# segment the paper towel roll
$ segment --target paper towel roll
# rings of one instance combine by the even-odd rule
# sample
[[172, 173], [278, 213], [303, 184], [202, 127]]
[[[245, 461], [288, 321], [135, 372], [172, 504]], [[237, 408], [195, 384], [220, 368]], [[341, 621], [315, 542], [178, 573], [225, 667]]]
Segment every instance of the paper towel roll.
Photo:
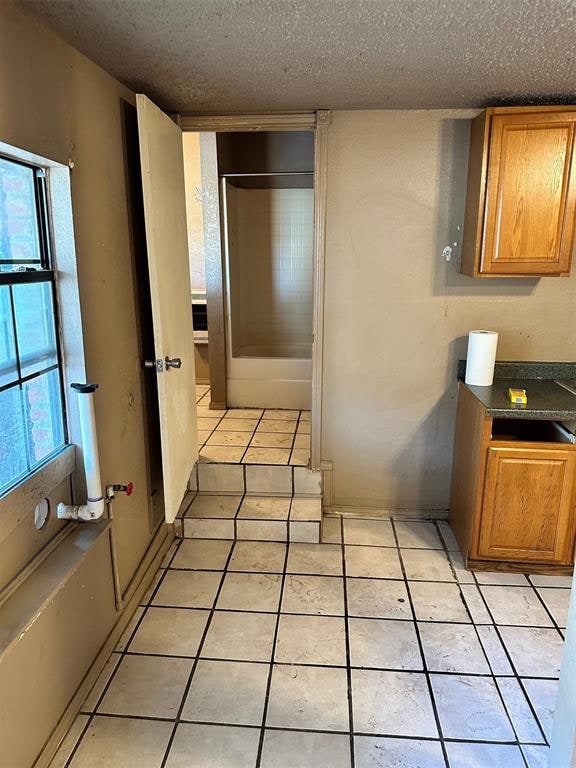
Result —
[[465, 380], [466, 384], [481, 386], [491, 386], [493, 382], [498, 336], [498, 332], [482, 330], [474, 330], [469, 333]]

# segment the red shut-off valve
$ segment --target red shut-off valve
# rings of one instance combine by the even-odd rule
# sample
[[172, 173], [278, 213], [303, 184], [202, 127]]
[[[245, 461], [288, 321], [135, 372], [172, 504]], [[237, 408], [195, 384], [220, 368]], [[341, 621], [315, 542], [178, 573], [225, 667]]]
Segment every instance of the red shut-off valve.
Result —
[[108, 500], [113, 499], [117, 493], [125, 493], [127, 497], [132, 495], [134, 491], [134, 486], [132, 482], [125, 484], [114, 484], [106, 486], [106, 496]]

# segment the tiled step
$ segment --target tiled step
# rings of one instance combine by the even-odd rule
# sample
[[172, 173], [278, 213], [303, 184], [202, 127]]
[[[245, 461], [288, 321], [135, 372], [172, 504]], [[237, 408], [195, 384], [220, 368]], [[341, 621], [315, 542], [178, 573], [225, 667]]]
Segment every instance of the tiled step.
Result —
[[205, 493], [230, 494], [302, 496], [313, 496], [320, 497], [322, 493], [322, 485], [321, 472], [302, 467], [270, 465], [251, 465], [216, 463], [198, 463], [190, 481], [190, 490]]
[[195, 493], [190, 492], [177, 522], [177, 534], [184, 538], [216, 539], [316, 543], [320, 541], [322, 506], [320, 495], [296, 496], [272, 494], [263, 495], [232, 493], [225, 494]]

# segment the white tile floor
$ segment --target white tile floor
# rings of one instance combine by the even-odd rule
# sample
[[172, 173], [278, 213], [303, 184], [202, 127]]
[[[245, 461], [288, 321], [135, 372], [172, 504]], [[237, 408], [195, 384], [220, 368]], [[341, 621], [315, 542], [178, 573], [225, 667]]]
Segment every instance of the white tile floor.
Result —
[[325, 529], [327, 544], [292, 544], [244, 541], [184, 540], [176, 543], [61, 748], [53, 767], [162, 768], [375, 768], [543, 768], [546, 763], [571, 579], [465, 572], [447, 526], [442, 523], [327, 519]]
[[197, 385], [198, 442], [201, 462], [307, 466], [310, 459], [310, 411], [279, 409], [236, 408], [225, 410], [209, 410], [210, 392], [208, 385]]

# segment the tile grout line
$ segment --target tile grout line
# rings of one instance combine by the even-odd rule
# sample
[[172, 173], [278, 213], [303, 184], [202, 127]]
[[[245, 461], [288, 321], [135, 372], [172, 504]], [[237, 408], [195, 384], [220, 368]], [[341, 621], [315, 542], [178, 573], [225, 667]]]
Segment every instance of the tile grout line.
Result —
[[[418, 584], [422, 583], [442, 585], [452, 585], [459, 582], [436, 579], [420, 579], [408, 578], [406, 582]], [[358, 575], [347, 577], [367, 581], [404, 581], [396, 577], [378, 576], [373, 577], [369, 576]], [[556, 629], [549, 625], [527, 624], [504, 624], [500, 626], [511, 627], [526, 627], [544, 629]], [[202, 536], [204, 537], [190, 537], [186, 540], [196, 542], [223, 541], [230, 540], [219, 538]], [[171, 570], [191, 570], [195, 571], [214, 570], [218, 569], [188, 567], [171, 567]], [[242, 539], [245, 541], [249, 541], [253, 543], [275, 543], [258, 539]], [[187, 518], [191, 519], [229, 520], [233, 518]], [[480, 626], [491, 626], [494, 622], [475, 622]], [[306, 572], [302, 571], [301, 574], [314, 575], [326, 575], [313, 572]], [[247, 520], [261, 522], [262, 518], [241, 518]], [[464, 582], [462, 586], [478, 586], [475, 584]], [[264, 522], [283, 522], [282, 518]], [[291, 496], [276, 496], [273, 498], [280, 498], [289, 499]], [[451, 621], [447, 623], [463, 623], [461, 622]], [[350, 548], [357, 545], [345, 545]], [[313, 543], [311, 542], [293, 542], [296, 543]], [[396, 548], [387, 547], [388, 550]]]
[[[299, 666], [318, 669], [345, 669], [346, 664], [324, 664], [317, 662], [288, 662], [275, 660], [274, 665], [279, 666]], [[127, 651], [122, 655], [131, 656], [144, 656], [155, 658], [194, 659], [195, 655], [138, 651]], [[422, 670], [391, 666], [368, 666], [351, 664], [350, 668], [354, 670], [371, 670], [381, 672], [422, 672]], [[266, 662], [250, 659], [219, 656], [202, 656], [202, 660], [228, 662], [259, 665]], [[451, 671], [437, 671], [431, 670], [430, 673], [441, 677], [453, 677], [464, 676], [474, 678], [485, 678], [494, 676], [489, 674]], [[301, 618], [307, 618], [314, 617], [343, 619], [343, 616], [320, 614], [295, 614], [282, 612], [281, 616], [293, 616]], [[555, 678], [545, 678], [527, 677], [522, 679], [555, 682]], [[376, 618], [366, 620], [384, 623], [398, 621], [395, 619], [384, 619]], [[517, 679], [515, 675], [497, 675], [496, 678], [511, 679]], [[166, 606], [153, 605], [149, 608], [163, 610], [168, 608]], [[90, 715], [90, 710], [80, 710], [80, 714]], [[205, 613], [211, 609], [195, 609], [189, 609]], [[256, 614], [267, 616], [274, 616], [273, 612]], [[216, 614], [230, 612], [221, 610], [214, 613]], [[116, 655], [121, 656], [120, 652], [114, 651]], [[258, 574], [271, 576], [275, 574]], [[252, 612], [242, 612], [248, 615]], [[364, 616], [359, 619], [364, 621]]]
[[290, 468], [290, 489], [291, 493], [290, 498], [290, 502], [287, 521], [287, 538], [288, 546], [291, 542], [290, 532], [291, 528], [290, 527], [292, 511], [292, 506], [295, 494], [295, 489], [294, 468], [292, 465]]
[[[346, 669], [346, 664], [325, 664], [309, 662], [287, 662], [275, 660], [274, 665], [279, 666], [299, 666], [317, 669]], [[350, 664], [350, 670], [368, 670], [382, 672], [392, 672], [421, 673], [422, 670], [391, 666], [367, 666]], [[195, 655], [188, 655], [154, 652], [127, 651], [124, 656], [145, 656], [155, 658], [194, 659]], [[228, 662], [259, 665], [266, 662], [251, 659], [227, 657], [216, 657], [202, 656], [202, 660], [220, 662]], [[493, 677], [489, 674], [460, 672], [450, 671], [430, 671], [430, 673], [441, 677], [453, 677], [464, 676], [474, 678], [482, 678]], [[314, 617], [343, 619], [343, 616], [320, 614], [295, 614], [282, 612], [281, 616], [293, 616], [301, 618], [307, 618]], [[366, 619], [383, 623], [398, 621], [395, 619], [377, 619]], [[512, 679], [517, 679], [515, 675], [498, 675], [497, 678]], [[539, 680], [553, 682], [554, 678], [524, 678], [531, 680]], [[149, 608], [165, 609], [167, 607], [154, 605]], [[257, 614], [261, 615], [274, 616], [273, 612]], [[187, 609], [205, 612], [211, 609]], [[79, 712], [86, 715], [91, 714], [86, 709]], [[227, 611], [221, 611], [215, 611], [216, 615]], [[271, 576], [275, 574], [259, 574]], [[119, 652], [112, 652], [119, 656]], [[363, 616], [360, 620], [364, 620]]]
[[[417, 619], [422, 624], [447, 624], [457, 626], [483, 626], [495, 628], [494, 622], [488, 623], [479, 623], [473, 621], [467, 606], [465, 602], [462, 602], [471, 620], [466, 622], [451, 620], [425, 619]], [[287, 571], [287, 575], [314, 576], [331, 579], [342, 578], [338, 575], [311, 571], [298, 571]], [[222, 569], [210, 568], [176, 567], [170, 565], [166, 570], [200, 572], [217, 572]], [[229, 569], [230, 573], [273, 575], [281, 575], [281, 571], [261, 571], [237, 569]], [[347, 578], [356, 580], [405, 582], [401, 579], [377, 577], [347, 576]], [[460, 582], [454, 581], [422, 580], [408, 580], [408, 584], [413, 583], [448, 584], [460, 587]], [[265, 544], [285, 544], [285, 541], [266, 541], [242, 539], [242, 543]], [[414, 620], [398, 617], [392, 619], [385, 617], [370, 617], [359, 615], [351, 615], [351, 618], [374, 618], [382, 620], [407, 621]], [[200, 610], [194, 607], [169, 604], [153, 606], [167, 608], [180, 608], [184, 610]], [[549, 626], [543, 627], [536, 625], [517, 624], [504, 626], [514, 628], [537, 628], [553, 629]], [[558, 680], [558, 677], [551, 676], [523, 675], [528, 679]], [[224, 610], [235, 612], [245, 612], [269, 614], [269, 611], [249, 610], [228, 608]], [[232, 540], [197, 538], [187, 540], [196, 542], [229, 541]], [[282, 612], [288, 615], [298, 615], [305, 616], [310, 614], [294, 612]], [[506, 677], [517, 676], [516, 672], [508, 675], [495, 675], [499, 677]], [[322, 614], [331, 617], [338, 617], [338, 614]], [[439, 671], [438, 674], [449, 674], [451, 673]], [[477, 586], [474, 584], [467, 584], [463, 586]], [[216, 607], [216, 611], [223, 610]]]
[[[94, 715], [90, 714], [75, 744], [64, 764], [64, 768], [68, 768], [71, 764], [93, 720]], [[61, 746], [65, 739], [69, 732], [69, 730], [65, 735], [60, 743]], [[75, 719], [81, 714], [85, 713], [79, 712]]]
[[559, 625], [552, 613], [546, 604], [544, 600], [540, 594], [539, 589], [534, 586], [531, 582], [529, 582], [530, 586], [535, 593], [537, 598], [542, 606], [546, 612], [551, 621], [553, 626], [557, 631], [560, 635], [563, 641], [565, 640], [562, 630]]
[[342, 568], [344, 611], [345, 644], [346, 662], [348, 705], [350, 736], [350, 741], [349, 745], [350, 753], [350, 762], [351, 768], [355, 768], [354, 718], [352, 683], [352, 673], [350, 649], [349, 621], [348, 606], [347, 581], [346, 562], [344, 538], [344, 522], [342, 517], [340, 520], [340, 541]]
[[[267, 611], [256, 609], [216, 608], [214, 612], [253, 613], [267, 615], [275, 613], [275, 611]], [[349, 618], [360, 619], [372, 619], [380, 621], [392, 621], [408, 623], [414, 619], [400, 617], [392, 618], [367, 616], [351, 614]], [[471, 626], [471, 622], [444, 621], [428, 619], [424, 620], [418, 620], [420, 624], [446, 624], [461, 627]], [[190, 606], [184, 606], [171, 603], [150, 605], [149, 607], [162, 608], [175, 608], [186, 611], [209, 610]], [[231, 574], [278, 576], [283, 574], [277, 571], [266, 572], [262, 571], [237, 571], [231, 570]], [[522, 675], [523, 679], [558, 681], [559, 677], [540, 675]], [[318, 574], [287, 573], [286, 575], [295, 576], [311, 576], [329, 579], [341, 578], [332, 575]], [[284, 615], [299, 616], [308, 616], [313, 614], [300, 612], [282, 611]], [[342, 618], [341, 614], [321, 614], [329, 618]], [[518, 677], [517, 673], [495, 675], [499, 677]], [[288, 542], [280, 541], [258, 542], [256, 543], [270, 543], [284, 545]], [[473, 673], [455, 673], [439, 671], [433, 674], [475, 674]], [[199, 572], [217, 573], [219, 569], [207, 569]], [[539, 629], [540, 627], [515, 626], [512, 628], [534, 628]], [[240, 540], [236, 543], [251, 543], [247, 540]], [[481, 624], [480, 626], [492, 627], [492, 624]], [[234, 543], [230, 538], [222, 541]], [[190, 569], [177, 569], [183, 572]], [[292, 542], [296, 543], [306, 543], [304, 542]], [[347, 577], [350, 579], [355, 577]]]
[[411, 593], [406, 575], [406, 571], [395, 525], [393, 518], [390, 521], [394, 538], [396, 543], [397, 550], [404, 581], [413, 618], [413, 622], [420, 653], [429, 695], [439, 737], [443, 756], [446, 766], [450, 766], [443, 731], [441, 725], [438, 709], [434, 694], [429, 671], [428, 670], [415, 610]]
[[278, 637], [280, 621], [286, 576], [286, 571], [289, 553], [289, 544], [287, 541], [284, 556], [284, 563], [281, 581], [278, 605], [272, 643], [270, 663], [269, 671], [264, 701], [260, 734], [256, 759], [255, 768], [260, 768], [261, 764], [265, 736], [271, 687], [275, 660], [276, 646]]
[[[292, 726], [277, 726], [269, 725], [265, 730], [276, 731], [287, 731], [293, 733], [307, 733], [329, 735], [352, 735], [371, 738], [392, 739], [411, 741], [415, 740], [439, 744], [441, 739], [437, 737], [420, 736], [416, 738], [411, 735], [404, 735], [386, 732], [356, 731], [353, 735], [348, 731], [340, 730], [305, 728], [300, 728]], [[187, 724], [206, 725], [214, 727], [229, 728], [231, 727], [250, 730], [260, 730], [262, 726], [244, 723], [228, 723], [217, 721], [187, 719], [183, 718], [179, 722]], [[444, 740], [448, 743], [465, 744], [478, 744], [496, 746], [517, 746], [515, 741], [502, 741], [496, 742], [483, 739], [476, 739], [472, 742], [466, 739], [447, 736]], [[173, 723], [173, 719], [153, 716], [136, 716], [114, 713], [107, 713], [104, 717], [123, 720], [135, 720], [151, 722]], [[546, 746], [536, 742], [526, 742], [521, 745], [539, 747]]]
[[[256, 426], [249, 430], [238, 430], [250, 435], [247, 446], [231, 446], [227, 444], [215, 444], [215, 447], [240, 447], [244, 448], [242, 455], [239, 461], [233, 462], [203, 462], [201, 463], [232, 464], [240, 464], [245, 466], [244, 460], [246, 453], [250, 447], [258, 447], [251, 445], [257, 430], [264, 418], [265, 411], [271, 409], [259, 408], [249, 408], [240, 410], [262, 410], [261, 416], [256, 417]], [[212, 436], [219, 430], [222, 420], [227, 417], [234, 418], [229, 416], [229, 412], [235, 410], [234, 408], [227, 408], [223, 416], [217, 417], [213, 417], [219, 419], [218, 423], [211, 429], [208, 437], [201, 447], [205, 447]], [[250, 417], [244, 417], [247, 419], [254, 420]], [[235, 430], [226, 430], [230, 432]]]
[[[369, 544], [355, 543], [345, 545], [351, 547], [360, 547], [366, 549], [376, 549], [407, 550], [417, 552], [445, 552], [444, 548], [418, 547], [412, 547], [383, 544]], [[201, 491], [188, 491], [201, 496], [241, 496], [241, 491]], [[454, 583], [453, 579], [415, 578], [407, 577], [407, 581], [424, 581], [428, 583]], [[275, 468], [286, 467], [290, 469], [308, 469], [304, 467], [287, 465], [266, 465], [244, 464], [243, 467], [265, 466]], [[294, 493], [280, 493], [263, 492], [249, 495], [270, 495], [275, 498], [289, 498]], [[360, 578], [392, 580], [398, 580], [393, 577], [371, 576], [353, 577]], [[212, 462], [213, 465], [228, 466], [240, 466], [236, 463], [222, 462]], [[500, 589], [515, 585], [484, 584], [480, 586], [488, 586]], [[214, 516], [208, 519], [221, 520], [227, 520], [231, 518]], [[300, 494], [307, 498], [319, 498], [319, 496], [311, 494]], [[391, 522], [391, 518], [384, 520], [370, 520], [370, 522]], [[328, 519], [340, 519], [330, 515], [322, 515]], [[411, 522], [423, 522], [432, 524], [430, 520], [421, 521], [408, 521]], [[201, 539], [209, 539], [213, 537], [195, 537]], [[353, 518], [340, 518], [345, 521]], [[559, 588], [568, 591], [570, 588]], [[445, 550], [450, 554], [451, 550]], [[401, 523], [406, 522], [400, 519]]]
[[[480, 587], [481, 586], [476, 577], [476, 573], [472, 572], [475, 582], [477, 588], [485, 608], [493, 623], [494, 629], [506, 656], [507, 660], [522, 691], [534, 718], [542, 734], [546, 746], [549, 746], [548, 739], [541, 723], [538, 715], [524, 687], [521, 676], [516, 668], [506, 644], [502, 639], [500, 632], [500, 625], [496, 623], [490, 607]], [[510, 625], [506, 624], [501, 626], [508, 626], [532, 629], [551, 629], [551, 627], [531, 627], [524, 624], [516, 625]], [[558, 680], [557, 677], [538, 678], [526, 675], [526, 680]]]
[[[549, 742], [544, 729], [535, 709], [526, 691], [522, 682], [522, 678], [518, 672], [507, 647], [502, 638], [500, 631], [500, 627], [495, 621], [491, 610], [480, 588], [480, 584], [477, 580], [476, 573], [472, 572], [475, 582], [476, 587], [488, 614], [492, 620], [495, 631], [500, 643], [503, 648], [509, 664], [519, 685], [535, 721], [541, 732], [545, 742], [544, 746], [549, 746]], [[525, 764], [529, 767], [522, 748], [520, 749]], [[519, 625], [524, 628], [527, 625]]]
[[[537, 600], [545, 612], [550, 622], [549, 624], [502, 624], [499, 626], [527, 626], [535, 628], [552, 629], [556, 629], [560, 635], [562, 640], [564, 640], [562, 629], [558, 624], [545, 602], [534, 585], [527, 580], [525, 584], [498, 584], [482, 583], [474, 575], [475, 580], [475, 584], [484, 598], [483, 588], [517, 590], [529, 590], [535, 594]], [[488, 605], [488, 602], [485, 598], [484, 602]], [[492, 612], [490, 609], [490, 614], [492, 617]]]
[[184, 708], [193, 679], [196, 670], [200, 660], [201, 652], [211, 624], [215, 611], [215, 607], [221, 593], [227, 572], [228, 565], [232, 557], [235, 547], [235, 542], [233, 542], [227, 557], [217, 590], [214, 597], [208, 618], [201, 637], [187, 682], [184, 688], [180, 704], [176, 716], [171, 734], [167, 744], [164, 756], [159, 768], [164, 768], [168, 759], [181, 718], [182, 712]]
[[[491, 620], [492, 624], [478, 624], [474, 621], [471, 622], [475, 628], [480, 644], [490, 667], [496, 688], [517, 739], [517, 745], [520, 751], [524, 764], [529, 767], [522, 746], [525, 742], [520, 740], [509, 710], [498, 683], [498, 678], [515, 679], [518, 684], [534, 720], [544, 740], [539, 746], [548, 746], [546, 735], [531, 701], [527, 695], [521, 678], [516, 669], [506, 645], [503, 641], [499, 630], [499, 626], [496, 621], [480, 586], [493, 586], [504, 587], [509, 585], [481, 585], [474, 571], [469, 571], [474, 581], [468, 586], [475, 586], [482, 602]], [[488, 626], [493, 628], [498, 640], [507, 660], [509, 666], [512, 671], [512, 675], [496, 675], [477, 628], [479, 626]], [[467, 611], [472, 619], [472, 615], [461, 587], [460, 581], [456, 578], [463, 602]], [[447, 545], [437, 524], [441, 538], [447, 550]], [[524, 628], [528, 625], [504, 625], [520, 628]], [[528, 677], [526, 679], [541, 679]], [[552, 680], [557, 678], [542, 678]]]
[[[253, 441], [255, 437], [259, 427], [263, 421], [267, 421], [264, 417], [267, 410], [272, 410], [263, 408], [261, 416], [258, 419], [257, 423], [252, 432], [248, 445], [243, 453], [241, 458], [240, 463], [245, 464], [245, 459], [247, 451], [251, 448], [257, 449], [258, 448], [264, 448], [273, 449], [275, 446], [257, 446], [253, 445]], [[253, 464], [247, 463], [248, 465], [253, 466], [263, 465], [261, 464]], [[272, 466], [287, 466], [282, 464]], [[269, 433], [272, 434], [279, 434], [277, 433]], [[287, 464], [289, 464], [289, 458]]]
[[[186, 508], [182, 515], [176, 518], [180, 520], [180, 529], [181, 533], [179, 537], [177, 536], [180, 540], [184, 540], [185, 536], [185, 521], [187, 518], [187, 514], [192, 506], [198, 495], [198, 490], [191, 491], [191, 490], [187, 491], [192, 495], [192, 499], [190, 503]], [[193, 471], [195, 476], [196, 485], [196, 490], [198, 485], [198, 461], [196, 461], [195, 466]]]
[[[249, 435], [248, 442], [245, 446], [235, 446], [224, 443], [214, 443], [212, 447], [234, 447], [243, 448], [242, 457], [237, 461], [214, 462], [210, 461], [201, 463], [213, 463], [220, 464], [225, 463], [255, 466], [268, 465], [267, 463], [257, 462], [253, 464], [250, 462], [246, 462], [246, 454], [250, 448], [275, 449], [279, 446], [255, 446], [253, 442], [257, 432], [262, 422], [269, 421], [277, 421], [282, 419], [266, 419], [265, 414], [266, 410], [285, 410], [279, 409], [254, 408], [253, 410], [262, 410], [261, 416], [256, 417], [256, 426], [249, 430], [238, 430]], [[303, 409], [285, 409], [288, 410], [298, 410], [298, 418], [290, 421], [296, 421], [294, 432], [279, 433], [275, 432], [270, 432], [270, 434], [284, 434], [292, 436], [292, 442], [290, 448], [280, 448], [288, 451], [288, 457], [285, 463], [272, 464], [271, 466], [306, 466], [301, 464], [296, 465], [292, 464], [292, 454], [295, 442], [298, 435], [298, 427], [301, 422]], [[204, 447], [209, 446], [209, 442], [221, 429], [221, 422], [227, 417], [230, 419], [229, 413], [235, 408], [227, 408], [223, 416], [203, 417], [197, 418], [218, 418], [218, 423], [208, 430], [202, 430], [209, 432], [208, 436], [199, 446], [199, 453]], [[252, 419], [252, 417], [246, 416], [245, 419]], [[200, 406], [200, 401], [195, 404]], [[202, 396], [201, 400], [206, 397]], [[227, 431], [235, 431], [231, 429]]]
[[[510, 726], [516, 738], [516, 743], [526, 768], [530, 768], [521, 748], [521, 744], [515, 724], [513, 720], [494, 671], [493, 666], [488, 656], [475, 622], [456, 574], [454, 566], [449, 556], [448, 551], [439, 527], [435, 524], [436, 528], [441, 540], [444, 544], [444, 552], [447, 559], [454, 574], [455, 581], [464, 607], [469, 616], [481, 649], [490, 670], [490, 675], [485, 676], [491, 678]], [[489, 613], [491, 619], [494, 623], [493, 615]], [[471, 572], [474, 579], [475, 579], [475, 573]], [[479, 593], [482, 594], [480, 590], [476, 584]], [[513, 672], [515, 668], [511, 665]], [[540, 724], [536, 721], [538, 726]]]
[[288, 464], [293, 467], [292, 460], [293, 452], [299, 425], [301, 420], [302, 410], [299, 410], [298, 417], [296, 421], [296, 427], [292, 437], [292, 441], [291, 446], [289, 451]]
[[239, 514], [243, 504], [246, 497], [246, 476], [245, 469], [243, 469], [243, 476], [244, 490], [237, 508], [233, 519], [234, 537], [234, 542], [238, 541], [237, 523]]
[[[87, 712], [80, 709], [78, 714], [83, 714], [88, 715], [88, 720], [70, 754], [65, 763], [65, 768], [71, 765], [83, 739], [94, 719], [98, 714], [98, 708], [102, 702], [123, 660], [127, 654], [127, 650], [140, 627], [148, 610], [150, 603], [163, 581], [168, 570], [168, 567], [173, 560], [180, 546], [180, 541], [175, 538], [176, 546], [166, 568], [159, 567], [158, 570], [162, 570], [163, 573], [157, 584], [152, 591], [148, 603], [144, 606], [139, 604], [134, 612], [135, 615], [139, 607], [143, 608], [142, 614], [136, 623], [133, 630], [127, 639], [123, 649], [119, 652], [120, 657], [109, 679], [106, 683], [91, 712]], [[88, 693], [87, 698], [98, 681], [98, 677]], [[114, 648], [106, 662], [109, 661], [113, 653], [117, 653]], [[105, 665], [103, 665], [100, 675], [104, 669]]]
[[[216, 430], [224, 416], [201, 417], [197, 415], [197, 418], [218, 418], [218, 423], [213, 427], [209, 430], [209, 434], [206, 440], [198, 447], [199, 455], [202, 448], [204, 448], [210, 438]], [[198, 407], [205, 398], [209, 404], [210, 400], [210, 389], [196, 402], [196, 409], [198, 412]]]
[[[262, 412], [260, 416], [257, 420], [257, 422], [255, 426], [251, 432], [250, 437], [248, 443], [243, 452], [240, 462], [245, 468], [246, 465], [244, 461], [247, 452], [250, 447], [252, 447], [252, 442], [258, 428], [264, 417], [265, 409], [262, 409]], [[244, 472], [245, 475], [245, 469]]]

